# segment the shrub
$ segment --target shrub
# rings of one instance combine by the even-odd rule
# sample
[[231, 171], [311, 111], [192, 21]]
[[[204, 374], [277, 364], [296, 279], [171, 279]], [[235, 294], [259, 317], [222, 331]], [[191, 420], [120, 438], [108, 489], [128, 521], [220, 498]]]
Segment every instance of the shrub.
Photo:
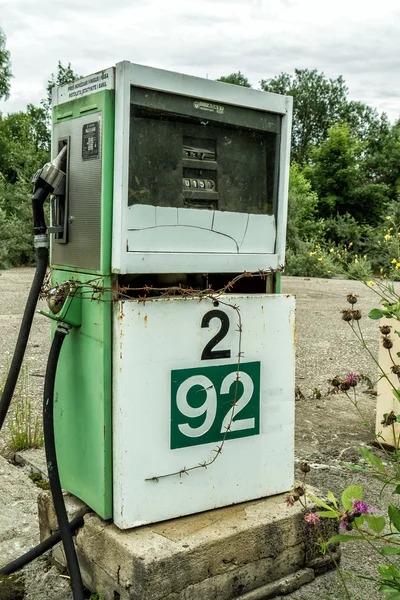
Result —
[[286, 254], [286, 265], [285, 272], [287, 275], [311, 277], [317, 277], [328, 278], [332, 277], [340, 271], [334, 253], [334, 249], [325, 249], [319, 244], [312, 241], [300, 241], [296, 252], [289, 248]]

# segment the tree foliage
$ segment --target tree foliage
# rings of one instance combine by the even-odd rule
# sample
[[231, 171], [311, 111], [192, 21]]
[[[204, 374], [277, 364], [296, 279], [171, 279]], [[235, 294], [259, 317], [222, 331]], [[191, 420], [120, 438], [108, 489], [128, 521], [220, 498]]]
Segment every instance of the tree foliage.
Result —
[[47, 86], [47, 97], [42, 101], [40, 106], [29, 104], [24, 112], [11, 113], [7, 115], [0, 114], [0, 268], [20, 265], [31, 264], [34, 260], [32, 214], [31, 207], [32, 177], [37, 170], [49, 160], [50, 143], [51, 101], [51, 90], [53, 86], [68, 83], [77, 78], [70, 65], [64, 67], [59, 61], [56, 75], [52, 74]]
[[232, 73], [231, 74], [227, 76], [223, 76], [218, 79], [218, 81], [231, 84], [238, 85], [245, 87], [250, 88], [252, 87], [247, 77], [246, 77], [242, 74], [240, 70], [238, 72]]
[[261, 80], [261, 88], [265, 91], [293, 96], [293, 129], [292, 156], [299, 164], [304, 162], [312, 145], [318, 145], [325, 139], [330, 126], [341, 119], [346, 106], [346, 101], [348, 90], [342, 76], [329, 80], [324, 74], [316, 70], [302, 69], [296, 69], [294, 76], [284, 73], [274, 78]]
[[0, 99], [5, 99], [6, 101], [9, 97], [10, 89], [10, 80], [12, 76], [11, 69], [10, 54], [6, 47], [6, 37], [2, 29], [0, 27]]

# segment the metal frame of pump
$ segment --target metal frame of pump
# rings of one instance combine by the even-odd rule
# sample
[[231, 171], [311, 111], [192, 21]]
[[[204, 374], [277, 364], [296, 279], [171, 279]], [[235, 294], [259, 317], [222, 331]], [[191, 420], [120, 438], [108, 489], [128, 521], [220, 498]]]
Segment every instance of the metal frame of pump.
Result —
[[[74, 316], [71, 322], [67, 315], [72, 303], [76, 304], [70, 289], [65, 288], [62, 300], [58, 289], [54, 307], [58, 310], [64, 305], [58, 317], [58, 324], [51, 347], [46, 368], [43, 403], [43, 420], [46, 457], [50, 486], [59, 526], [59, 531], [24, 555], [0, 569], [0, 575], [8, 575], [18, 570], [51, 548], [62, 539], [70, 576], [74, 600], [84, 600], [84, 588], [72, 535], [73, 531], [83, 525], [83, 517], [79, 516], [69, 523], [62, 492], [58, 470], [55, 444], [53, 410], [54, 402], [54, 387], [58, 360], [64, 340], [72, 326], [79, 325], [79, 309], [70, 311]], [[4, 423], [15, 388], [24, 356], [38, 299], [48, 265], [49, 244], [48, 233], [52, 231], [46, 224], [44, 213], [44, 203], [47, 198], [65, 179], [65, 165], [67, 149], [64, 145], [55, 159], [38, 170], [32, 180], [33, 186], [32, 204], [34, 228], [34, 243], [37, 253], [37, 267], [26, 305], [12, 361], [0, 401], [0, 431]]]

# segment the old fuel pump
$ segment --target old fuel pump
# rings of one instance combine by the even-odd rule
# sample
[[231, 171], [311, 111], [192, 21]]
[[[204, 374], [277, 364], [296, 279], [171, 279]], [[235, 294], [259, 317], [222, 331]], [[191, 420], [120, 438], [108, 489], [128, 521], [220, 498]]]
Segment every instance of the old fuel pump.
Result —
[[[52, 233], [51, 246], [52, 289], [48, 291], [49, 316], [54, 320], [54, 335], [46, 375], [44, 406], [46, 450], [51, 486], [61, 531], [0, 571], [8, 575], [63, 539], [75, 599], [81, 600], [85, 595], [70, 532], [82, 524], [80, 516], [69, 525], [59, 483], [102, 516], [124, 529], [283, 492], [293, 487], [294, 395], [294, 298], [279, 293], [280, 271], [284, 263], [292, 98], [122, 62], [111, 68], [53, 90], [52, 161], [35, 175], [33, 202], [38, 265], [9, 376], [0, 403], [0, 429], [4, 420], [20, 367], [36, 303], [47, 264], [48, 233]], [[52, 191], [52, 225], [48, 228], [44, 220], [43, 201]]]
[[[293, 483], [294, 365], [294, 298], [278, 293], [280, 268], [284, 265], [292, 98], [123, 62], [112, 68], [53, 90], [53, 156], [66, 147], [66, 180], [54, 196], [51, 256], [52, 280], [56, 295], [79, 300], [79, 327], [73, 327], [63, 346], [58, 365], [55, 398], [55, 429], [58, 462], [63, 487], [83, 500], [105, 519], [112, 518], [118, 527], [127, 528], [287, 491]], [[62, 302], [51, 317], [61, 319]]]

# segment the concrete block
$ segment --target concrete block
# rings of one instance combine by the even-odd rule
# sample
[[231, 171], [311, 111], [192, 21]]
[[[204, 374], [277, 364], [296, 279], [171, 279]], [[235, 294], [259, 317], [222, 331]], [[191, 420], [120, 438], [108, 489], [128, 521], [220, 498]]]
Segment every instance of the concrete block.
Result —
[[[332, 567], [330, 558], [320, 554], [316, 545], [317, 535], [316, 530], [304, 524], [302, 507], [298, 504], [290, 508], [285, 505], [285, 494], [271, 497], [129, 530], [119, 530], [114, 524], [105, 522], [92, 512], [85, 516], [85, 526], [77, 533], [76, 546], [85, 585], [92, 590], [101, 593], [105, 600], [209, 600], [214, 597], [220, 600], [262, 600], [290, 592], [313, 579], [315, 574]], [[53, 531], [56, 523], [48, 493], [42, 493], [39, 503], [41, 520], [47, 510], [46, 522], [41, 525], [41, 532]], [[326, 539], [337, 532], [337, 524], [331, 520], [324, 520], [321, 525]], [[65, 564], [62, 549], [58, 548], [54, 553], [57, 563]], [[72, 519], [83, 505], [78, 501], [73, 514], [69, 508]], [[336, 560], [340, 558], [339, 551], [334, 549]], [[317, 496], [319, 491], [311, 490]]]

